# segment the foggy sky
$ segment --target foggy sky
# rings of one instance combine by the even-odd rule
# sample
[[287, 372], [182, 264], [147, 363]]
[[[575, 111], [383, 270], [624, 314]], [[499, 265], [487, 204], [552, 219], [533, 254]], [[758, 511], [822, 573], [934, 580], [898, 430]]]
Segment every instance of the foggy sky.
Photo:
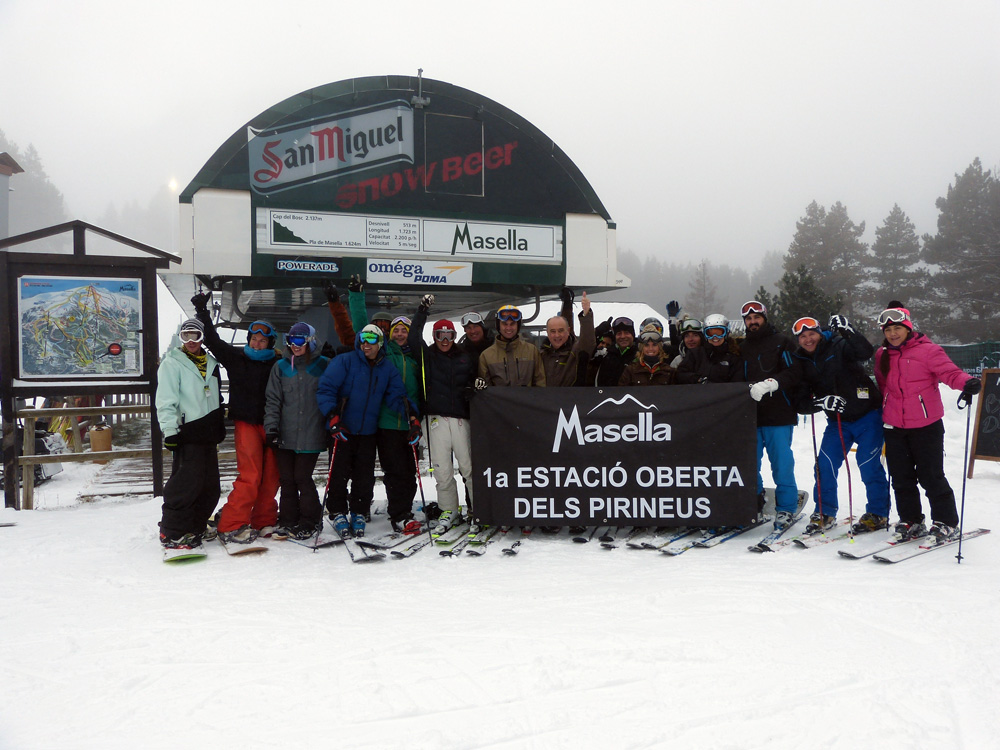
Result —
[[183, 189], [223, 141], [261, 111], [298, 92], [329, 82], [368, 75], [423, 75], [470, 89], [509, 107], [548, 134], [583, 171], [618, 225], [619, 247], [671, 261], [707, 260], [753, 266], [767, 250], [786, 250], [805, 207], [814, 199], [827, 207], [840, 200], [855, 222], [867, 221], [867, 242], [897, 202], [923, 233], [936, 231], [936, 200], [977, 155], [990, 170], [1000, 165], [1000, 4], [993, 0], [965, 2], [757, 0], [585, 3], [351, 2], [198, 2], [143, 3], [96, 0], [90, 3], [0, 0], [0, 129], [22, 149], [34, 144], [51, 179], [64, 193], [71, 217], [94, 221], [110, 204], [145, 203], [173, 179]]

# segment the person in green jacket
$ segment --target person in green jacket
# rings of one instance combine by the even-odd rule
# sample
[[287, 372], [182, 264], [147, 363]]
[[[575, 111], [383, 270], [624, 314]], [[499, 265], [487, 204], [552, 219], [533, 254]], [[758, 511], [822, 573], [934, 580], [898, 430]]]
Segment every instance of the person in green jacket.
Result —
[[182, 324], [174, 344], [164, 355], [157, 372], [157, 387], [155, 397], [156, 418], [164, 437], [163, 444], [173, 453], [171, 474], [164, 488], [159, 540], [164, 549], [193, 549], [201, 546], [202, 536], [221, 495], [217, 445], [225, 438], [225, 431], [218, 362], [203, 348], [204, 328], [200, 320], [190, 319]]

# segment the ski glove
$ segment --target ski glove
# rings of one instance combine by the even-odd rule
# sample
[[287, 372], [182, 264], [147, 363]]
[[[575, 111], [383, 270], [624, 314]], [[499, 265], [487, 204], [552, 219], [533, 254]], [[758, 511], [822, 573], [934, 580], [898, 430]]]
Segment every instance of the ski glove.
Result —
[[334, 441], [341, 440], [347, 440], [347, 437], [340, 422], [340, 416], [335, 414], [328, 419], [327, 425], [330, 436]]
[[265, 442], [266, 446], [272, 449], [277, 449], [279, 442], [279, 433], [275, 432], [268, 432], [265, 436]]
[[981, 391], [981, 380], [974, 377], [967, 380], [960, 395], [959, 400], [967, 404], [972, 404], [972, 397]]
[[833, 315], [829, 320], [828, 326], [832, 329], [841, 333], [853, 334], [855, 331], [852, 326], [851, 326], [847, 317], [839, 314], [837, 315]]
[[351, 292], [362, 292], [362, 284], [359, 275], [353, 274], [348, 284], [348, 290]]
[[339, 301], [339, 293], [334, 283], [328, 279], [323, 282], [323, 288], [328, 302], [335, 303]]
[[675, 300], [670, 300], [666, 305], [666, 309], [668, 316], [672, 318], [676, 318], [681, 308], [680, 304]]
[[211, 299], [211, 294], [207, 292], [199, 292], [193, 296], [190, 300], [196, 312], [205, 312]]
[[409, 422], [408, 441], [410, 445], [415, 445], [419, 442], [422, 432], [419, 420], [415, 417], [411, 417]]
[[433, 294], [425, 294], [421, 299], [418, 309], [419, 312], [427, 313], [433, 304], [434, 304], [435, 298]]
[[772, 378], [768, 379], [754, 383], [750, 385], [750, 396], [756, 401], [761, 401], [764, 396], [778, 390], [778, 382]]
[[474, 382], [474, 386], [477, 391], [481, 391], [486, 389], [488, 385], [486, 379], [479, 377], [477, 377]]
[[176, 434], [164, 437], [163, 442], [164, 447], [171, 451], [174, 451], [178, 449], [180, 445], [180, 438], [179, 434]]
[[843, 413], [846, 406], [846, 400], [842, 397], [834, 395], [828, 395], [824, 397], [816, 397], [813, 401], [814, 406], [828, 412]]

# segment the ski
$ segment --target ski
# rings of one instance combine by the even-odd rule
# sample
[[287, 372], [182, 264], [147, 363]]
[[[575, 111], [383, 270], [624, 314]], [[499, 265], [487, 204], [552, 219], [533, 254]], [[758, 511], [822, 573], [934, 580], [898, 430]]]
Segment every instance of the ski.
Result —
[[16, 522], [0, 522], [0, 527], [12, 527], [17, 525]]
[[[341, 533], [334, 529], [353, 563], [360, 563], [371, 562], [385, 559], [385, 554], [376, 550], [370, 550], [360, 545], [356, 539], [350, 535], [349, 531]], [[333, 526], [333, 519], [328, 517], [328, 522]]]
[[856, 534], [852, 532], [852, 519], [848, 518], [837, 526], [810, 534], [803, 534], [793, 538], [792, 542], [795, 546], [808, 549], [826, 544], [843, 541], [853, 538]]
[[692, 529], [689, 533], [678, 539], [663, 546], [660, 551], [666, 555], [675, 556], [679, 555], [697, 545], [698, 541], [706, 541], [719, 533], [716, 529]]
[[440, 550], [439, 553], [442, 556], [459, 557], [470, 542], [470, 537], [466, 535], [448, 548]]
[[648, 542], [644, 544], [644, 549], [660, 550], [672, 543], [699, 532], [700, 530], [696, 528], [679, 527], [671, 530], [668, 534], [656, 537], [654, 541]]
[[223, 540], [221, 535], [215, 537], [230, 556], [238, 556], [262, 554], [268, 552], [268, 547], [252, 542], [245, 545], [239, 544], [228, 544]]
[[468, 522], [464, 522], [449, 529], [442, 534], [433, 537], [434, 543], [439, 546], [449, 546], [455, 543], [461, 539], [467, 536], [470, 526]]
[[511, 528], [507, 526], [498, 527], [494, 526], [487, 529], [482, 532], [475, 538], [470, 541], [470, 545], [466, 550], [466, 554], [472, 556], [480, 556], [484, 554], [487, 547], [499, 539], [505, 538]]
[[600, 527], [597, 533], [597, 537], [600, 542], [614, 542], [615, 536], [622, 527], [605, 526], [607, 527]]
[[518, 553], [518, 549], [523, 542], [524, 538], [523, 530], [521, 534], [512, 545], [506, 547], [501, 550], [503, 554], [509, 556], [513, 556]]
[[422, 534], [426, 535], [426, 531], [416, 534], [404, 534], [401, 532], [390, 532], [371, 539], [358, 540], [359, 545], [373, 549], [390, 549], [404, 544]]
[[596, 527], [592, 527], [589, 535], [585, 532], [581, 534], [571, 537], [574, 543], [587, 543], [594, 538], [598, 530], [605, 527]]
[[631, 531], [623, 534], [628, 527], [618, 527], [610, 540], [601, 540], [601, 547], [605, 549], [615, 549], [619, 547], [621, 543], [625, 543], [647, 530], [641, 527], [633, 527]]
[[431, 544], [431, 540], [425, 535], [421, 535], [409, 544], [400, 548], [396, 548], [389, 550], [392, 557], [399, 559], [410, 557], [421, 549]]
[[201, 547], [190, 549], [171, 549], [167, 548], [163, 549], [163, 561], [166, 563], [177, 563], [192, 562], [205, 559], [209, 556]]
[[944, 541], [939, 541], [930, 536], [922, 537], [921, 543], [915, 545], [909, 544], [896, 547], [892, 549], [874, 554], [873, 559], [885, 563], [895, 563], [905, 560], [930, 552], [955, 545], [960, 541], [964, 541], [990, 533], [989, 529], [980, 528], [962, 534], [960, 538], [956, 538]]
[[645, 527], [637, 527], [628, 535], [624, 541], [626, 547], [632, 549], [643, 549], [643, 543], [653, 540], [657, 536], [655, 528]]
[[711, 548], [759, 527], [773, 520], [770, 516], [763, 516], [760, 520], [756, 520], [747, 525], [735, 527], [729, 527], [725, 528], [718, 533], [706, 539], [702, 539], [695, 542], [694, 546], [702, 548]]
[[798, 491], [798, 504], [790, 522], [787, 526], [780, 530], [776, 529], [767, 534], [761, 541], [754, 545], [749, 546], [748, 550], [752, 552], [762, 553], [772, 551], [784, 546], [787, 540], [779, 544], [779, 539], [805, 516], [803, 509], [809, 497], [809, 493], [802, 491]]
[[319, 533], [305, 539], [296, 539], [293, 537], [289, 537], [285, 540], [314, 551], [319, 549], [337, 545], [342, 542], [339, 536], [329, 537]]
[[905, 541], [895, 540], [893, 535], [884, 533], [876, 534], [873, 538], [867, 539], [860, 543], [855, 542], [846, 549], [838, 549], [838, 555], [851, 559], [863, 559], [884, 551], [890, 550], [897, 547], [923, 541], [927, 537], [923, 536]]

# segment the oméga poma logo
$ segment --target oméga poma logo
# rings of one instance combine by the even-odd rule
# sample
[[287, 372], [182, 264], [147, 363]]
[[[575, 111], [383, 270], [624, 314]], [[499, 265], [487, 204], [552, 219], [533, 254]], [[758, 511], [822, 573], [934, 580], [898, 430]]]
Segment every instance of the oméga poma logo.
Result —
[[571, 440], [582, 446], [591, 443], [644, 442], [665, 442], [671, 440], [671, 425], [663, 422], [658, 423], [654, 422], [653, 410], [659, 410], [654, 404], [646, 405], [631, 395], [626, 395], [619, 399], [608, 398], [598, 404], [587, 412], [586, 416], [589, 416], [605, 405], [621, 406], [628, 400], [644, 410], [636, 413], [633, 421], [625, 422], [610, 421], [592, 422], [582, 421], [576, 404], [568, 415], [560, 408], [553, 444], [553, 453], [558, 452], [563, 439]]

